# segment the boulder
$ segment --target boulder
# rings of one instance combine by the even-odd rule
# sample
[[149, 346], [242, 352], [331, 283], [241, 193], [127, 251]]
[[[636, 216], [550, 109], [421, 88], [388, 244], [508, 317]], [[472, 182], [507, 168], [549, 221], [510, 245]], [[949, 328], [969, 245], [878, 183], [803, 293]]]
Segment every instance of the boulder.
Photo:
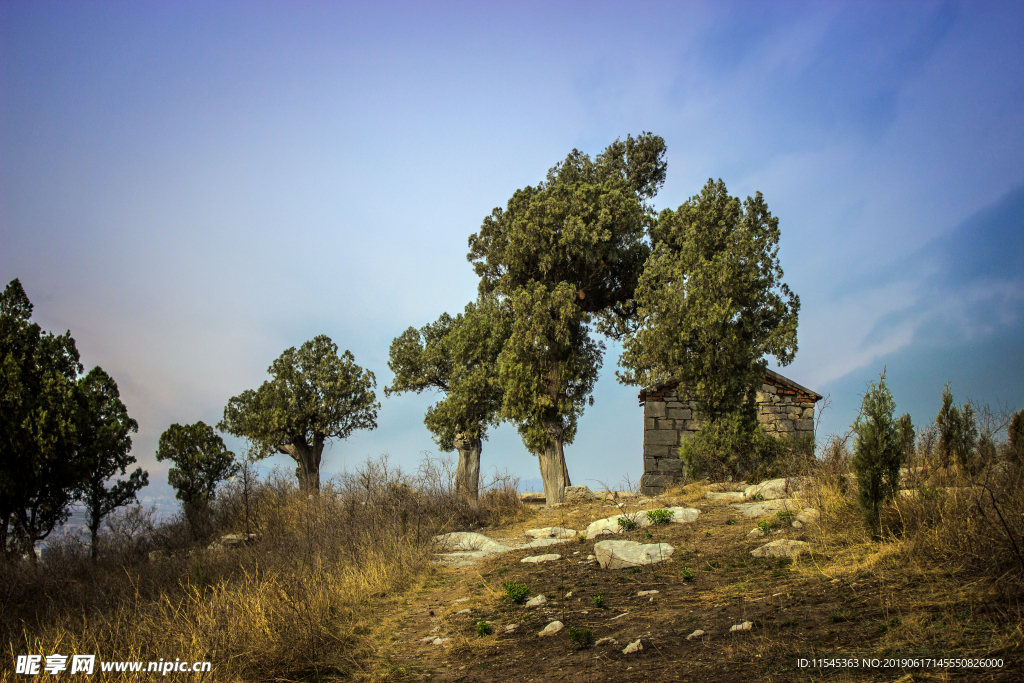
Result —
[[547, 603], [547, 598], [542, 594], [532, 598], [525, 603], [525, 607], [536, 607]]
[[778, 557], [794, 559], [804, 552], [809, 552], [810, 547], [807, 542], [783, 539], [773, 541], [751, 551], [750, 554], [755, 557]]
[[804, 508], [801, 512], [797, 514], [794, 524], [799, 522], [801, 525], [815, 523], [820, 519], [820, 514], [815, 508]]
[[775, 478], [744, 488], [744, 495], [747, 500], [760, 500], [767, 501], [787, 498], [803, 489], [811, 480], [807, 477]]
[[589, 502], [595, 499], [593, 492], [585, 485], [577, 485], [575, 486], [567, 486], [564, 490], [564, 498], [565, 502], [575, 504], [580, 503]]
[[645, 515], [637, 513], [635, 514], [625, 515], [621, 514], [606, 518], [594, 521], [587, 527], [586, 534], [586, 539], [590, 540], [600, 535], [616, 534], [620, 533], [623, 529], [618, 523], [618, 519], [627, 518], [634, 519], [638, 526], [644, 526], [649, 523]]
[[532, 556], [523, 558], [519, 561], [522, 563], [532, 563], [536, 564], [559, 560], [562, 556], [558, 554], [543, 554], [545, 555]]
[[561, 621], [556, 620], [550, 623], [543, 629], [537, 635], [541, 637], [553, 635], [557, 633], [563, 629], [563, 625]]
[[705, 631], [701, 630], [702, 629], [698, 629], [693, 632], [687, 636], [687, 641], [692, 640], [696, 638], [699, 638], [705, 635]]
[[247, 534], [235, 534], [225, 535], [220, 538], [220, 546], [227, 548], [235, 548], [250, 545], [258, 539], [258, 535], [254, 533], [249, 533]]
[[576, 530], [559, 527], [546, 527], [537, 529], [530, 529], [525, 532], [526, 535], [536, 539], [563, 538], [574, 538], [577, 534]]
[[595, 544], [595, 553], [600, 566], [607, 569], [615, 569], [647, 565], [670, 559], [675, 549], [670, 544], [664, 543], [644, 544], [631, 541], [614, 540], [610, 541], [601, 541]]
[[737, 632], [747, 632], [752, 631], [753, 623], [749, 621], [745, 621], [740, 624], [732, 625], [729, 631], [730, 633]]
[[672, 523], [689, 523], [695, 521], [700, 516], [700, 511], [694, 508], [674, 507], [669, 507], [667, 508], [663, 508], [673, 513], [671, 520]]
[[546, 502], [546, 496], [544, 492], [521, 492], [519, 495], [522, 502], [527, 503], [538, 503], [542, 504]]
[[751, 540], [761, 538], [765, 536], [765, 534], [761, 528], [756, 527], [747, 534], [746, 538]]

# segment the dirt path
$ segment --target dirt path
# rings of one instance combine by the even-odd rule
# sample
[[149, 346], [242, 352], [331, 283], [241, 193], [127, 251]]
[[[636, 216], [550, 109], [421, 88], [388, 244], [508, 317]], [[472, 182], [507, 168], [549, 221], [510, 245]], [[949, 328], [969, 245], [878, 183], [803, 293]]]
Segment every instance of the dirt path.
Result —
[[[766, 542], [746, 539], [758, 519], [745, 518], [726, 501], [690, 500], [644, 501], [645, 509], [680, 503], [702, 510], [696, 522], [650, 527], [614, 537], [628, 540], [671, 543], [676, 551], [670, 561], [640, 568], [607, 571], [588, 559], [597, 540], [571, 542], [540, 550], [518, 550], [488, 558], [472, 566], [438, 568], [408, 600], [385, 616], [393, 626], [392, 657], [406, 679], [440, 681], [796, 681], [831, 680], [842, 681], [1017, 680], [1024, 667], [1020, 647], [994, 655], [1005, 659], [1003, 668], [960, 671], [926, 668], [872, 666], [842, 669], [801, 667], [798, 660], [834, 657], [950, 657], [955, 645], [966, 658], [992, 655], [977, 637], [950, 641], [945, 617], [958, 611], [963, 594], [931, 584], [899, 585], [898, 575], [882, 577], [870, 572], [829, 572], [826, 557], [792, 560], [751, 558], [749, 551]], [[589, 522], [620, 512], [608, 501], [569, 508], [546, 509], [512, 529], [483, 530], [493, 540], [522, 541], [525, 528], [559, 526], [583, 530]], [[530, 596], [546, 595], [548, 603], [530, 608], [505, 600], [505, 582], [526, 584]], [[581, 649], [569, 639], [569, 626], [610, 642]], [[816, 542], [815, 527], [796, 529], [786, 526], [774, 536]], [[538, 565], [520, 563], [522, 557], [549, 552], [562, 554], [561, 560]], [[971, 623], [996, 623], [998, 614], [985, 615], [983, 605], [972, 604]], [[567, 627], [551, 637], [538, 637], [539, 631], [556, 619]], [[629, 655], [622, 649], [639, 638], [644, 649]], [[493, 633], [479, 637], [476, 623], [489, 621]], [[730, 627], [750, 621], [750, 631], [730, 632]], [[706, 634], [687, 638], [698, 628]]]

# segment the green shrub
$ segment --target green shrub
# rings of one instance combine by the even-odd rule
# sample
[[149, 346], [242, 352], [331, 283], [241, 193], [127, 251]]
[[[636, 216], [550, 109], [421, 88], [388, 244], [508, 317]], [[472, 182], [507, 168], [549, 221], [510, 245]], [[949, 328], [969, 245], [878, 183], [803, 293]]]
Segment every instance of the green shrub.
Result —
[[780, 438], [767, 433], [763, 424], [744, 421], [739, 415], [724, 416], [715, 422], [705, 422], [693, 436], [683, 441], [678, 451], [687, 475], [693, 480], [708, 479], [715, 481], [736, 480], [763, 480], [785, 475], [801, 469], [813, 460], [813, 436], [796, 439]]
[[593, 632], [589, 629], [577, 629], [571, 625], [568, 630], [569, 637], [570, 639], [578, 649], [586, 649], [591, 647], [594, 643], [594, 637]]
[[595, 608], [602, 609], [605, 607], [603, 595], [597, 594], [592, 597], [592, 601]]
[[624, 516], [619, 518], [617, 523], [620, 528], [626, 531], [629, 531], [637, 529], [639, 525], [636, 520], [628, 516]]
[[936, 423], [939, 429], [939, 440], [937, 449], [942, 467], [949, 468], [954, 462], [960, 465], [969, 474], [975, 473], [977, 461], [976, 450], [979, 435], [974, 410], [970, 403], [965, 403], [959, 410], [953, 403], [953, 396], [947, 382], [942, 397], [942, 405], [936, 419]]
[[695, 575], [689, 567], [685, 566], [682, 569], [682, 576], [683, 580], [687, 582], [691, 582], [695, 580]]
[[666, 509], [658, 509], [652, 510], [646, 512], [647, 519], [654, 525], [667, 524], [671, 522], [674, 516], [674, 511]]
[[767, 520], [760, 520], [756, 525], [758, 529], [760, 529], [765, 536], [769, 535], [773, 527], [771, 523]]
[[529, 588], [524, 584], [509, 582], [504, 584], [505, 592], [505, 597], [510, 601], [517, 604], [521, 604], [525, 602], [529, 592]]
[[492, 634], [492, 626], [488, 622], [484, 620], [479, 620], [476, 625], [476, 629], [478, 636], [483, 637]]

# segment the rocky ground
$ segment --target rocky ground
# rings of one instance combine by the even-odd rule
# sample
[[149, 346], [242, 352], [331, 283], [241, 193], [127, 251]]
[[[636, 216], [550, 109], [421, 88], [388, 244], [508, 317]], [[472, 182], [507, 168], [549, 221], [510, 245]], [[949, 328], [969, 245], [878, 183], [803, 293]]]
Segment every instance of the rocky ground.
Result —
[[[917, 681], [934, 680], [1024, 681], [1023, 633], [1014, 641], [1012, 616], [950, 572], [911, 576], [878, 568], [836, 565], [823, 547], [817, 512], [784, 482], [779, 490], [692, 490], [673, 499], [592, 500], [538, 510], [524, 525], [439, 538], [437, 568], [419, 590], [381, 616], [390, 630], [394, 674], [401, 679], [443, 681], [745, 681]], [[905, 661], [953, 657], [1003, 659], [1001, 667], [958, 669]], [[648, 559], [617, 562], [613, 540], [641, 543]], [[519, 604], [507, 598], [506, 584], [526, 586], [526, 601]], [[673, 509], [667, 524], [651, 524], [646, 511]], [[624, 515], [639, 522], [633, 531], [602, 521]], [[858, 666], [834, 667], [835, 660], [853, 658]], [[623, 533], [595, 535], [605, 528]]]

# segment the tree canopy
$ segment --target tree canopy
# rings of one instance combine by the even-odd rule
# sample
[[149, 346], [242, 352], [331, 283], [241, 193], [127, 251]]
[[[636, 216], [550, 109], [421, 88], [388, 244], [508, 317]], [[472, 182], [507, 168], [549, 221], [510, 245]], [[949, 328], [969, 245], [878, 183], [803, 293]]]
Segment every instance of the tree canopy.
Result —
[[484, 220], [479, 232], [470, 236], [468, 257], [480, 279], [480, 294], [493, 295], [510, 307], [513, 319], [511, 335], [498, 358], [499, 376], [504, 395], [500, 416], [518, 422], [527, 447], [538, 454], [548, 502], [561, 502], [565, 485], [569, 483], [562, 446], [573, 439], [578, 418], [592, 391], [603, 347], [591, 338], [591, 322], [597, 331], [616, 337], [628, 331], [634, 317], [633, 293], [649, 252], [644, 237], [654, 212], [646, 203], [663, 184], [666, 170], [664, 140], [646, 132], [639, 137], [616, 141], [594, 159], [576, 149], [548, 172], [546, 181], [516, 191], [504, 209], [497, 208]]
[[263, 383], [257, 390], [248, 390], [229, 400], [218, 428], [224, 432], [252, 440], [257, 459], [280, 453], [289, 455], [297, 464], [296, 474], [302, 490], [320, 490], [319, 472], [324, 444], [331, 439], [346, 439], [355, 430], [376, 428], [376, 415], [380, 406], [373, 390], [376, 385], [374, 374], [355, 364], [353, 355], [347, 350], [339, 357], [337, 345], [327, 336], [320, 335], [296, 348], [288, 348], [268, 369], [272, 379]]
[[638, 283], [635, 298], [639, 328], [624, 340], [619, 379], [624, 383], [651, 387], [674, 378], [693, 391], [702, 418], [714, 421], [727, 415], [740, 413], [753, 426], [755, 389], [763, 382], [766, 366], [765, 355], [772, 355], [783, 367], [793, 361], [796, 352], [799, 299], [781, 280], [783, 272], [778, 260], [779, 220], [772, 216], [760, 192], [742, 202], [728, 194], [725, 183], [709, 180], [699, 195], [694, 196], [676, 210], [664, 209], [651, 229], [652, 252]]
[[391, 343], [389, 366], [396, 376], [384, 394], [437, 390], [445, 396], [427, 410], [424, 422], [442, 451], [459, 450], [459, 460], [455, 482], [456, 490], [472, 499], [478, 497], [479, 485], [480, 453], [489, 428], [497, 424], [502, 395], [496, 368], [497, 358], [508, 336], [509, 320], [493, 299], [482, 298], [479, 302], [467, 304], [464, 312], [453, 318], [445, 313], [436, 321], [418, 330], [411, 327]]
[[138, 431], [138, 423], [128, 415], [127, 409], [121, 400], [116, 382], [101, 367], [96, 367], [79, 380], [77, 395], [78, 408], [76, 421], [78, 434], [78, 452], [84, 476], [77, 493], [86, 510], [86, 521], [91, 534], [91, 553], [94, 560], [97, 555], [97, 537], [102, 520], [112, 511], [137, 500], [137, 492], [148, 484], [148, 473], [138, 467], [125, 479], [109, 482], [113, 477], [126, 474], [126, 468], [137, 461], [130, 453], [132, 442], [130, 434]]
[[158, 461], [170, 460], [175, 465], [168, 471], [168, 482], [177, 492], [177, 498], [183, 502], [187, 515], [199, 510], [213, 499], [219, 483], [237, 473], [238, 465], [235, 460], [235, 454], [226, 448], [222, 438], [209, 426], [201, 421], [188, 425], [173, 424], [160, 436], [156, 457]]
[[30, 322], [33, 308], [19, 280], [14, 279], [0, 296], [0, 550], [6, 554], [19, 547], [30, 550], [36, 542], [47, 537], [54, 528], [68, 519], [76, 487], [83, 475], [77, 456], [76, 409], [75, 391], [77, 378], [82, 370], [76, 345], [69, 332], [59, 336], [42, 332], [38, 324]]
[[858, 486], [858, 500], [865, 517], [865, 522], [876, 538], [881, 534], [881, 508], [886, 500], [892, 499], [899, 487], [899, 471], [909, 446], [904, 440], [910, 436], [902, 435], [894, 417], [895, 403], [885, 381], [884, 369], [877, 385], [872, 383], [863, 397], [861, 411], [852, 427], [855, 436], [853, 457], [850, 464], [857, 476]]

